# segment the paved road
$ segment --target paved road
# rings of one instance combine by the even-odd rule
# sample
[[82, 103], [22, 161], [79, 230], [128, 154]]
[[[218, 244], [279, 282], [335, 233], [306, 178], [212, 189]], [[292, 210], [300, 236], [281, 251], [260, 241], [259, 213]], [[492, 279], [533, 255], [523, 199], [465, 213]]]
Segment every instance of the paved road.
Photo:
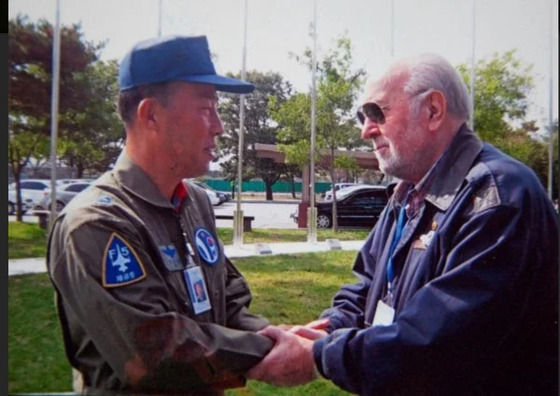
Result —
[[[268, 202], [243, 202], [240, 209], [244, 212], [244, 216], [253, 216], [255, 218], [252, 224], [252, 228], [270, 228], [297, 229], [297, 224], [290, 218], [290, 214], [296, 210], [298, 203], [294, 202], [286, 203]], [[237, 208], [237, 204], [234, 200], [233, 202], [227, 202], [219, 206], [215, 206], [214, 210], [216, 214], [227, 215], [232, 215]], [[233, 221], [229, 220], [217, 220], [217, 227], [233, 227]]]
[[[290, 214], [295, 211], [298, 205], [298, 201], [288, 202], [282, 202], [253, 201], [249, 202], [242, 202], [242, 209], [245, 216], [254, 216], [255, 218], [252, 224], [252, 228], [270, 228], [297, 229], [297, 224], [290, 218]], [[219, 206], [214, 206], [215, 213], [223, 215], [232, 215], [237, 206], [236, 201], [227, 202]], [[218, 220], [216, 226], [226, 228], [233, 228], [233, 220]], [[30, 223], [37, 223], [37, 216], [24, 215], [23, 220]], [[9, 216], [9, 221], [15, 221], [15, 216]]]

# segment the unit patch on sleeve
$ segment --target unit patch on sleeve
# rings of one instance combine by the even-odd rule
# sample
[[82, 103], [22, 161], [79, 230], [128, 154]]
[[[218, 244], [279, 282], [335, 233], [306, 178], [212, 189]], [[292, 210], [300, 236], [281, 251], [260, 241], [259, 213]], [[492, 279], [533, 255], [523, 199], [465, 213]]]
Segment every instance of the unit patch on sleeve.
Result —
[[141, 280], [146, 277], [146, 272], [142, 263], [131, 246], [118, 235], [113, 232], [106, 246], [102, 265], [103, 287], [115, 287], [127, 285]]

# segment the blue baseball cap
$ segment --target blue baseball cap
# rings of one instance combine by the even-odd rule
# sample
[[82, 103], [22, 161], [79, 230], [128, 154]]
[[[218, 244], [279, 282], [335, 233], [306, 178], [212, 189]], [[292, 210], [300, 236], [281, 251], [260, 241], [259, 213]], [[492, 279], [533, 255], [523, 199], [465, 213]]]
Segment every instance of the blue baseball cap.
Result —
[[174, 81], [178, 81], [214, 85], [218, 91], [244, 94], [252, 92], [255, 88], [253, 84], [240, 80], [217, 75], [211, 59], [208, 42], [206, 36], [189, 37], [179, 36], [167, 36], [147, 40], [137, 43], [122, 59], [119, 69], [119, 89], [123, 91], [147, 84], [153, 84]]

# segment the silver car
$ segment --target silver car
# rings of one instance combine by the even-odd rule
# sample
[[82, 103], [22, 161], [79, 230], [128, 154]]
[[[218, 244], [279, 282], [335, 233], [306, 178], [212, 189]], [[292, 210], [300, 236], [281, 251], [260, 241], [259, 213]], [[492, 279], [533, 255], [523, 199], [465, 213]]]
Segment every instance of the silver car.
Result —
[[[60, 186], [57, 187], [56, 194], [56, 209], [58, 213], [80, 192], [84, 190], [92, 184], [89, 182], [78, 182], [74, 183], [71, 183]], [[45, 197], [37, 204], [33, 208], [33, 210], [49, 210], [51, 203], [51, 195], [49, 190]]]

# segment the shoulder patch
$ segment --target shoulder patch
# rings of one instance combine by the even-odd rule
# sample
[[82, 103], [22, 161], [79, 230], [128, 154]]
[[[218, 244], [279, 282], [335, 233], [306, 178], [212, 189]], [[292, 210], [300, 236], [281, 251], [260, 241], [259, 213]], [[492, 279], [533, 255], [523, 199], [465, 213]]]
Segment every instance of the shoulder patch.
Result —
[[106, 246], [102, 266], [102, 278], [103, 286], [109, 288], [122, 286], [138, 282], [146, 277], [146, 272], [142, 263], [133, 249], [128, 243], [117, 234], [113, 232]]
[[487, 209], [498, 206], [501, 202], [499, 196], [497, 186], [493, 183], [485, 186], [474, 193], [473, 202], [473, 214], [479, 213]]

